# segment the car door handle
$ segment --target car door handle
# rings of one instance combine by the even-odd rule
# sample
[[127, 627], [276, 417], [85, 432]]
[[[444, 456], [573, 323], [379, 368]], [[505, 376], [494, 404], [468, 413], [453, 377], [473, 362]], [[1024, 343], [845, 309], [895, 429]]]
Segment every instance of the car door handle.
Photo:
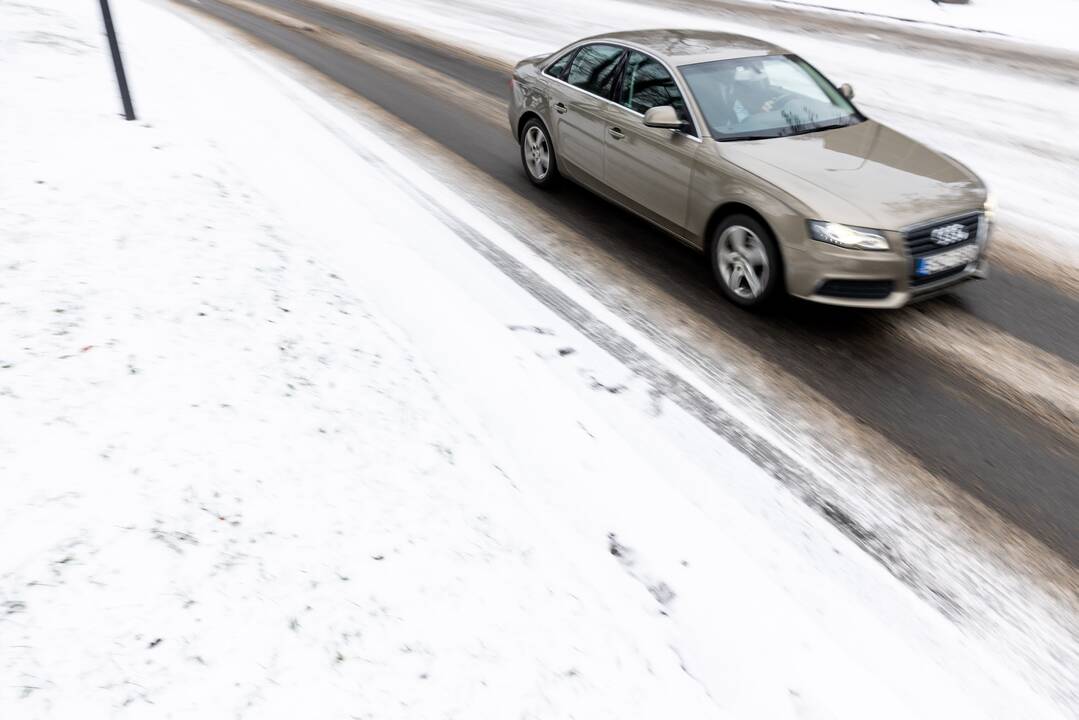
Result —
[[555, 109], [557, 113], [561, 114], [565, 114], [567, 112], [567, 108], [564, 104], [560, 102], [555, 105]]
[[623, 139], [625, 136], [623, 132], [618, 127], [613, 127], [608, 130], [609, 135], [613, 138], [617, 140]]

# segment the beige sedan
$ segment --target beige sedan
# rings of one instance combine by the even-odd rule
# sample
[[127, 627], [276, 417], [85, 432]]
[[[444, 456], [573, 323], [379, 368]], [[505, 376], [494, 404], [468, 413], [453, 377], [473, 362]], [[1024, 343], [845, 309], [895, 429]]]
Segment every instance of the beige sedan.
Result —
[[739, 306], [757, 307], [785, 292], [808, 300], [841, 305], [893, 308], [942, 291], [971, 278], [984, 277], [992, 207], [985, 185], [965, 166], [863, 115], [852, 103], [853, 92], [847, 84], [838, 89], [805, 60], [771, 44], [743, 36], [697, 31], [654, 30], [611, 34], [582, 40], [549, 56], [524, 60], [514, 69], [510, 124], [520, 143], [523, 166], [534, 184], [548, 188], [564, 177], [595, 191], [707, 254], [723, 293]]

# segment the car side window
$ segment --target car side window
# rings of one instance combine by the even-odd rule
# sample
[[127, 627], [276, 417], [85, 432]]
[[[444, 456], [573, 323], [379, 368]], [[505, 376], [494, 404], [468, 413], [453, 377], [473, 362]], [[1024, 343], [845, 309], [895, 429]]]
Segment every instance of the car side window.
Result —
[[576, 50], [572, 50], [566, 53], [546, 69], [545, 73], [559, 79], [564, 79], [566, 71], [573, 57]]
[[582, 46], [577, 52], [570, 65], [567, 81], [572, 85], [605, 98], [610, 96], [624, 50], [620, 47], [600, 44]]
[[668, 71], [658, 60], [637, 51], [631, 51], [627, 58], [618, 97], [618, 103], [636, 112], [643, 114], [654, 107], [669, 105], [674, 107], [683, 119], [690, 120], [682, 95], [676, 83]]

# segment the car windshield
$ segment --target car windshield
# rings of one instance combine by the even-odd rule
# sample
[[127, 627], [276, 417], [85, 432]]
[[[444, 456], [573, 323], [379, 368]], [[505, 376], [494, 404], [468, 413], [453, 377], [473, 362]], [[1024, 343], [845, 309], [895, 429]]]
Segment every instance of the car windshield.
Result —
[[815, 69], [799, 57], [792, 55], [771, 55], [765, 56], [715, 61], [682, 66], [681, 71], [715, 139], [721, 141], [760, 139], [793, 135], [856, 124], [864, 119], [847, 99]]

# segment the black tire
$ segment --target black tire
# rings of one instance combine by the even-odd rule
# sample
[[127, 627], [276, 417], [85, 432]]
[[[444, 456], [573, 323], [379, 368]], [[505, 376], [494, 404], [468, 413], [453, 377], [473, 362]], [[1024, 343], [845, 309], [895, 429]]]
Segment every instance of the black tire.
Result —
[[743, 308], [756, 310], [768, 307], [783, 295], [783, 272], [782, 259], [773, 235], [766, 225], [750, 215], [737, 214], [725, 218], [714, 230], [709, 247], [710, 261], [715, 278], [722, 292], [730, 301]]
[[537, 118], [533, 117], [527, 121], [522, 129], [519, 141], [522, 165], [530, 181], [539, 188], [549, 189], [555, 187], [561, 181], [554, 145], [546, 126]]

